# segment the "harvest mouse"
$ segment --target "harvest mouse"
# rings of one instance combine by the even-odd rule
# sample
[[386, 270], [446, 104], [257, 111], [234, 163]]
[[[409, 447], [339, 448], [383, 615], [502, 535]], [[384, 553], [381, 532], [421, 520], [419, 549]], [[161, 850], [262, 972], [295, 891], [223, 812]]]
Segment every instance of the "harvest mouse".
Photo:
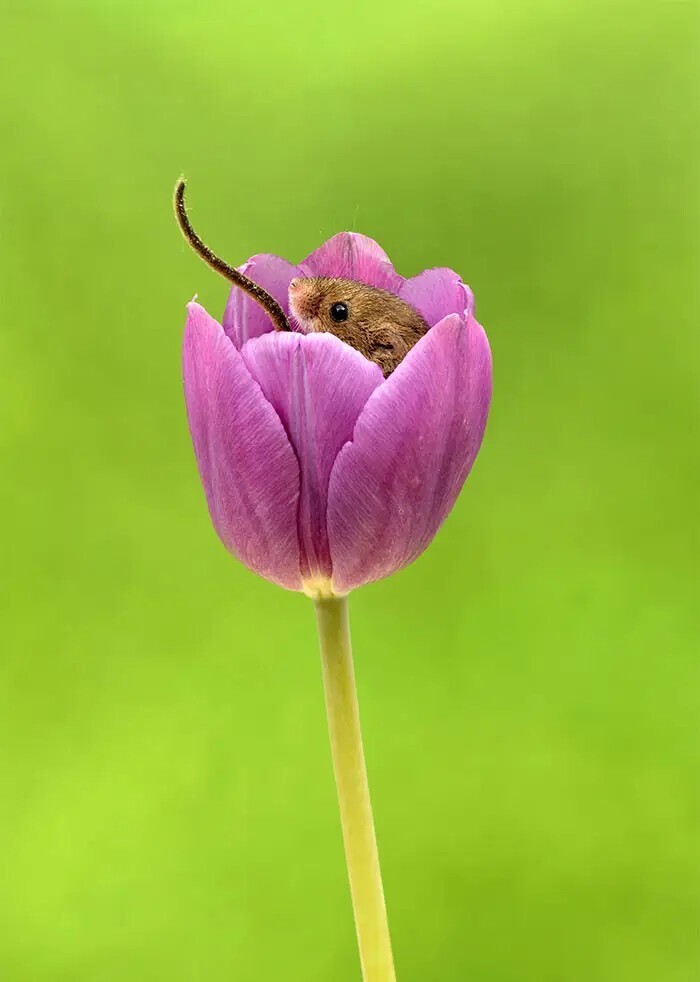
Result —
[[340, 278], [311, 277], [292, 279], [289, 288], [290, 308], [295, 318], [307, 332], [325, 332], [333, 334], [379, 366], [386, 378], [395, 369], [410, 349], [430, 328], [415, 309], [393, 294], [352, 280]]
[[[290, 306], [295, 318], [309, 332], [327, 332], [333, 334], [379, 366], [385, 377], [391, 374], [412, 347], [430, 328], [416, 310], [393, 294], [349, 279], [317, 277], [298, 277], [291, 281], [289, 289]], [[277, 300], [255, 282], [217, 256], [199, 237], [192, 226], [185, 205], [185, 181], [182, 177], [176, 184], [174, 198], [175, 214], [183, 234], [194, 250], [208, 265], [246, 293], [266, 311], [277, 330], [288, 332], [291, 328], [285, 313]]]

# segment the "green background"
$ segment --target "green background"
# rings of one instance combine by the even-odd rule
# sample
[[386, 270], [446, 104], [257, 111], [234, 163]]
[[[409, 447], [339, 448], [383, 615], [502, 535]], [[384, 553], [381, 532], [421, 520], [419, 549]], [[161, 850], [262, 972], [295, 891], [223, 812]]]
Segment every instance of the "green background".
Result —
[[262, 250], [299, 260], [334, 232], [354, 228], [375, 237], [407, 276], [432, 265], [452, 265], [471, 284], [495, 354], [495, 396], [484, 448], [457, 508], [426, 555], [401, 575], [359, 591], [351, 602], [361, 705], [399, 982], [690, 982], [698, 971], [698, 460], [697, 9], [690, 3], [443, 2], [415, 5], [371, 0], [317, 7], [308, 2], [4, 2], [1, 17], [0, 189], [2, 544], [0, 692], [0, 977], [11, 982], [351, 980], [359, 977], [326, 730], [312, 606], [252, 576], [227, 555], [210, 527], [186, 428], [179, 365], [185, 302], [195, 293], [218, 316], [227, 286], [185, 249], [171, 216], [171, 186], [186, 172], [193, 220], [214, 248], [235, 264]]

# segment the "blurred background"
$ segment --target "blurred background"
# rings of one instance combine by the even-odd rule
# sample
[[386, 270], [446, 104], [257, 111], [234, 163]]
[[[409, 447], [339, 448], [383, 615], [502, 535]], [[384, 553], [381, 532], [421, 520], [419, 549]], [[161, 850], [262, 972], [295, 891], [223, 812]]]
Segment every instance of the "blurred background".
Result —
[[234, 264], [264, 250], [298, 261], [337, 230], [359, 230], [379, 240], [403, 274], [449, 264], [471, 284], [495, 354], [495, 395], [484, 447], [459, 504], [429, 551], [411, 569], [355, 594], [351, 606], [365, 737], [399, 982], [689, 982], [698, 972], [698, 366], [697, 9], [689, 2], [449, 1], [417, 5], [381, 0], [339, 4], [132, 1], [5, 2], [1, 11], [0, 300], [2, 523], [0, 699], [0, 976], [10, 982], [356, 981], [359, 972], [330, 761], [312, 606], [252, 576], [227, 555], [211, 528], [186, 429], [179, 354], [186, 302], [195, 293], [218, 316], [227, 287], [183, 245], [170, 211], [174, 179], [186, 173], [193, 221], [212, 246]]

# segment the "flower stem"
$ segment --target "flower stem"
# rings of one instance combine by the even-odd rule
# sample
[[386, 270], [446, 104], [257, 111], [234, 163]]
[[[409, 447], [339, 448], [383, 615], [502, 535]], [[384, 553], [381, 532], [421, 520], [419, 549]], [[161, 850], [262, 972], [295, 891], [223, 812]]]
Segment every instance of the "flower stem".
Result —
[[350, 637], [347, 598], [316, 599], [316, 610], [322, 662], [328, 722], [345, 852], [364, 982], [395, 982], [395, 973], [363, 749]]

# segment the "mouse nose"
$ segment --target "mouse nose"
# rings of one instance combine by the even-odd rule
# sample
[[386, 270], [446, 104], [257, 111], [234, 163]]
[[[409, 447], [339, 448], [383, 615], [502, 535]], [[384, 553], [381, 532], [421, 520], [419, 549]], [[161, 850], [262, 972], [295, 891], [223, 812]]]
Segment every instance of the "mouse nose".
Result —
[[292, 313], [298, 318], [302, 318], [308, 314], [309, 288], [309, 280], [302, 277], [295, 277], [290, 281], [289, 288], [289, 300]]
[[298, 321], [304, 319], [305, 299], [305, 292], [303, 289], [303, 280], [299, 277], [295, 277], [290, 281], [288, 291], [290, 310], [293, 316]]
[[290, 311], [298, 323], [303, 323], [315, 314], [319, 301], [314, 297], [313, 280], [305, 277], [295, 277], [290, 282], [288, 290], [289, 304]]

